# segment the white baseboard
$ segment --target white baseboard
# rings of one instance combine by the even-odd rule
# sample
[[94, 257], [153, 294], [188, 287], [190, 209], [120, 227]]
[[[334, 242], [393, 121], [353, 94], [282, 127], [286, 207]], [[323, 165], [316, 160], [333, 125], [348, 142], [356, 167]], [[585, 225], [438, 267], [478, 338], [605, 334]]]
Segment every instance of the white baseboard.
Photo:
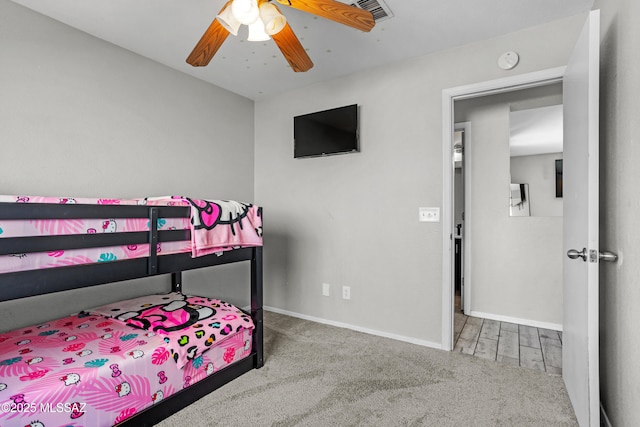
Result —
[[601, 402], [600, 404], [600, 421], [601, 419], [600, 425], [606, 427], [612, 427], [612, 425], [610, 421], [602, 404]]
[[263, 306], [264, 310], [297, 318], [327, 325], [348, 329], [381, 337], [388, 338], [421, 346], [437, 349], [442, 349], [441, 344], [395, 334], [371, 329], [349, 324], [316, 317], [267, 306]]
[[528, 326], [558, 331], [562, 331], [562, 325], [553, 323], [543, 322], [528, 319], [524, 319], [481, 312], [471, 311], [470, 316], [483, 318], [486, 319], [518, 324]]

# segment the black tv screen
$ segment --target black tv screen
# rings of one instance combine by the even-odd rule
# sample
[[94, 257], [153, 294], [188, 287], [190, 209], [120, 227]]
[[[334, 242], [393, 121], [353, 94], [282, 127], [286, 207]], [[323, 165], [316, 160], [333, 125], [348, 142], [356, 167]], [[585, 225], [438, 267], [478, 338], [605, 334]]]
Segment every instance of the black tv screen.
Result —
[[312, 157], [354, 152], [359, 151], [358, 124], [358, 109], [356, 104], [332, 109], [294, 117], [294, 158]]

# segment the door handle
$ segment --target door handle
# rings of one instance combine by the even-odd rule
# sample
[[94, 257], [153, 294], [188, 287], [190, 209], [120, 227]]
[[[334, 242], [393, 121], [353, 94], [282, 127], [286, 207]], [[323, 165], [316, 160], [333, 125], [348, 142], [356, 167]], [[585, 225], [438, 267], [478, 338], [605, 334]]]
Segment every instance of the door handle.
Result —
[[612, 262], [616, 262], [618, 258], [618, 256], [611, 252], [605, 251], [603, 252], [599, 252], [599, 260], [602, 261]]
[[[582, 251], [578, 251], [575, 249], [571, 249], [567, 252], [567, 256], [571, 259], [576, 259], [581, 258], [585, 263], [587, 260], [587, 249], [583, 247]], [[597, 251], [597, 256], [600, 261], [612, 262], [616, 262], [618, 258], [616, 254], [606, 251], [601, 252]], [[595, 262], [596, 251], [592, 249], [591, 254], [591, 262]]]
[[587, 260], [587, 252], [586, 248], [583, 248], [580, 252], [575, 249], [572, 249], [568, 250], [567, 255], [570, 259], [574, 259], [581, 258], [585, 263]]

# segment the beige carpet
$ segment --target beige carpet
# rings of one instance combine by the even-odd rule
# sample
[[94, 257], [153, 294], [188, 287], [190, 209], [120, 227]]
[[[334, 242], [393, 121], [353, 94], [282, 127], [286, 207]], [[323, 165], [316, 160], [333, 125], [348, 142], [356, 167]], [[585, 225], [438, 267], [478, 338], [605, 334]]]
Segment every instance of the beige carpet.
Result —
[[266, 362], [263, 368], [249, 372], [162, 422], [161, 427], [182, 426], [573, 426], [577, 424], [561, 377], [522, 368], [512, 367], [470, 356], [431, 349], [272, 313], [265, 313], [265, 342]]

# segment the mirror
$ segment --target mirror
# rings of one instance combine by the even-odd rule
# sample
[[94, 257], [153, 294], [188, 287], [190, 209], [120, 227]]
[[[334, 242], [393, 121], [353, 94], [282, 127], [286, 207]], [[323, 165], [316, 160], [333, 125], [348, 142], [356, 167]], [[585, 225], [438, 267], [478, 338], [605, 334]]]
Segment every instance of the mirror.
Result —
[[529, 200], [529, 195], [528, 184], [524, 184], [510, 183], [510, 216], [530, 216]]
[[562, 216], [562, 199], [563, 109], [561, 104], [510, 112], [510, 135], [509, 139], [510, 153], [510, 216], [532, 216], [545, 217]]

